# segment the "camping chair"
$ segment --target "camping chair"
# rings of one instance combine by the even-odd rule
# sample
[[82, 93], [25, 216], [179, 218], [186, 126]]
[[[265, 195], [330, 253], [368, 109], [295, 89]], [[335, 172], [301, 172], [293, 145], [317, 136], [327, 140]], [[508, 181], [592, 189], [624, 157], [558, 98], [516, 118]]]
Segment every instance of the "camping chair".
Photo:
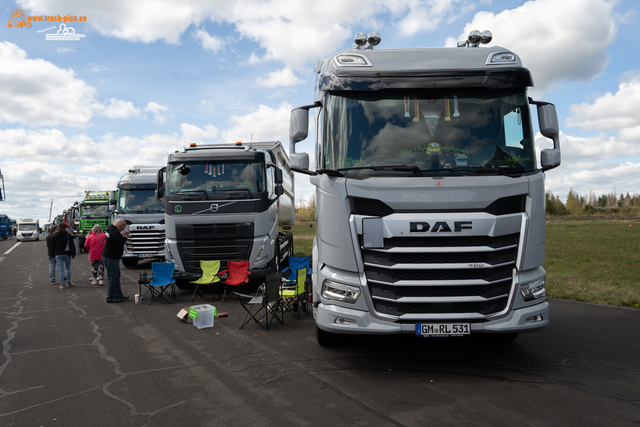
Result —
[[173, 273], [175, 268], [175, 264], [171, 262], [152, 262], [153, 279], [147, 283], [141, 280], [139, 281], [139, 285], [148, 288], [144, 295], [150, 294], [148, 304], [150, 304], [157, 299], [161, 297], [165, 299], [167, 302], [172, 303], [175, 299], [175, 280], [173, 277]]
[[221, 282], [224, 286], [224, 289], [222, 297], [222, 302], [224, 302], [230, 297], [233, 292], [238, 292], [249, 280], [248, 274], [252, 274], [248, 271], [249, 265], [249, 260], [243, 261], [228, 261], [227, 266], [227, 270], [222, 271], [220, 274], [228, 273], [227, 279]]
[[220, 260], [200, 260], [200, 267], [202, 271], [202, 276], [196, 280], [189, 283], [195, 284], [195, 289], [191, 301], [194, 301], [197, 295], [204, 299], [205, 299], [205, 291], [200, 287], [204, 288], [209, 286], [213, 286], [213, 293], [210, 301], [212, 301], [215, 294], [215, 290], [220, 281], [220, 277], [223, 273], [219, 273], [220, 265]]
[[281, 275], [280, 273], [267, 276], [266, 283], [260, 286], [255, 296], [233, 292], [238, 296], [241, 306], [245, 309], [246, 313], [239, 327], [241, 329], [252, 319], [267, 331], [272, 321], [276, 319], [283, 325], [283, 314], [281, 300], [279, 293], [281, 281]]
[[298, 318], [301, 310], [308, 314], [307, 307], [308, 292], [311, 274], [312, 270], [310, 257], [290, 257], [288, 258], [289, 266], [282, 271], [284, 273], [289, 271], [289, 278], [283, 279], [280, 294], [283, 299], [284, 310], [290, 312], [294, 317]]

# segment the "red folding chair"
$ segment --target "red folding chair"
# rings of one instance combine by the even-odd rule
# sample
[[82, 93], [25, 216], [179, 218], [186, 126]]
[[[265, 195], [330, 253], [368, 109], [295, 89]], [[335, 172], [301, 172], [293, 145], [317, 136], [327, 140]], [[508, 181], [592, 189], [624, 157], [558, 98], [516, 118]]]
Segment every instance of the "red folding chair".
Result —
[[243, 261], [227, 261], [227, 269], [218, 274], [222, 275], [228, 271], [228, 275], [227, 279], [222, 281], [225, 287], [222, 297], [222, 302], [224, 302], [230, 297], [233, 292], [238, 292], [245, 284], [249, 282], [249, 275], [251, 274], [249, 271], [249, 260]]

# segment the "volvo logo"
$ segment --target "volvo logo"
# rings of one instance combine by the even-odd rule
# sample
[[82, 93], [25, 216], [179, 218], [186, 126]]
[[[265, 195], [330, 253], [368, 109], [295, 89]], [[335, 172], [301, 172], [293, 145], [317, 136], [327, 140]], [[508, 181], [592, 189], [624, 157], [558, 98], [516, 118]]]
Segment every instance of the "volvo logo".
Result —
[[217, 204], [211, 204], [210, 207], [210, 211], [213, 212], [217, 212], [219, 208], [219, 205]]
[[[437, 233], [444, 232], [452, 232], [451, 226], [445, 221], [440, 221], [433, 223], [433, 225], [427, 222], [410, 222], [410, 232], [414, 233], [425, 232]], [[454, 221], [453, 224], [453, 232], [461, 232], [464, 230], [472, 230], [472, 221]]]

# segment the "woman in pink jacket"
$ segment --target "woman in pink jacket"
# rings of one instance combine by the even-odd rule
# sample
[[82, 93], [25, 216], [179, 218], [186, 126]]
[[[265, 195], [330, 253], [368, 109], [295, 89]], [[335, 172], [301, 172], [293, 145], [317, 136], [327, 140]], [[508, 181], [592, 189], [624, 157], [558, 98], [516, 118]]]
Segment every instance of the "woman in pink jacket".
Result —
[[89, 251], [89, 256], [88, 258], [91, 263], [93, 280], [92, 278], [92, 284], [95, 285], [99, 283], [100, 287], [104, 285], [104, 266], [102, 258], [102, 253], [106, 238], [99, 224], [96, 224], [92, 227], [90, 235], [86, 239], [84, 247]]

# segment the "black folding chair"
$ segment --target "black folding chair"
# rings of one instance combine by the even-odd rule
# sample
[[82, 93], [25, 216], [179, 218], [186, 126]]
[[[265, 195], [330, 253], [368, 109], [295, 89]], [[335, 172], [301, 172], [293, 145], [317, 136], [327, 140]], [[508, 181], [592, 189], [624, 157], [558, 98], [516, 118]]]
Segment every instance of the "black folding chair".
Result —
[[278, 320], [283, 325], [283, 308], [279, 291], [282, 275], [279, 273], [267, 276], [265, 284], [261, 285], [254, 296], [240, 293], [234, 291], [233, 295], [237, 295], [241, 306], [245, 309], [246, 313], [239, 327], [241, 329], [252, 319], [264, 329], [268, 330], [271, 323], [274, 319]]

